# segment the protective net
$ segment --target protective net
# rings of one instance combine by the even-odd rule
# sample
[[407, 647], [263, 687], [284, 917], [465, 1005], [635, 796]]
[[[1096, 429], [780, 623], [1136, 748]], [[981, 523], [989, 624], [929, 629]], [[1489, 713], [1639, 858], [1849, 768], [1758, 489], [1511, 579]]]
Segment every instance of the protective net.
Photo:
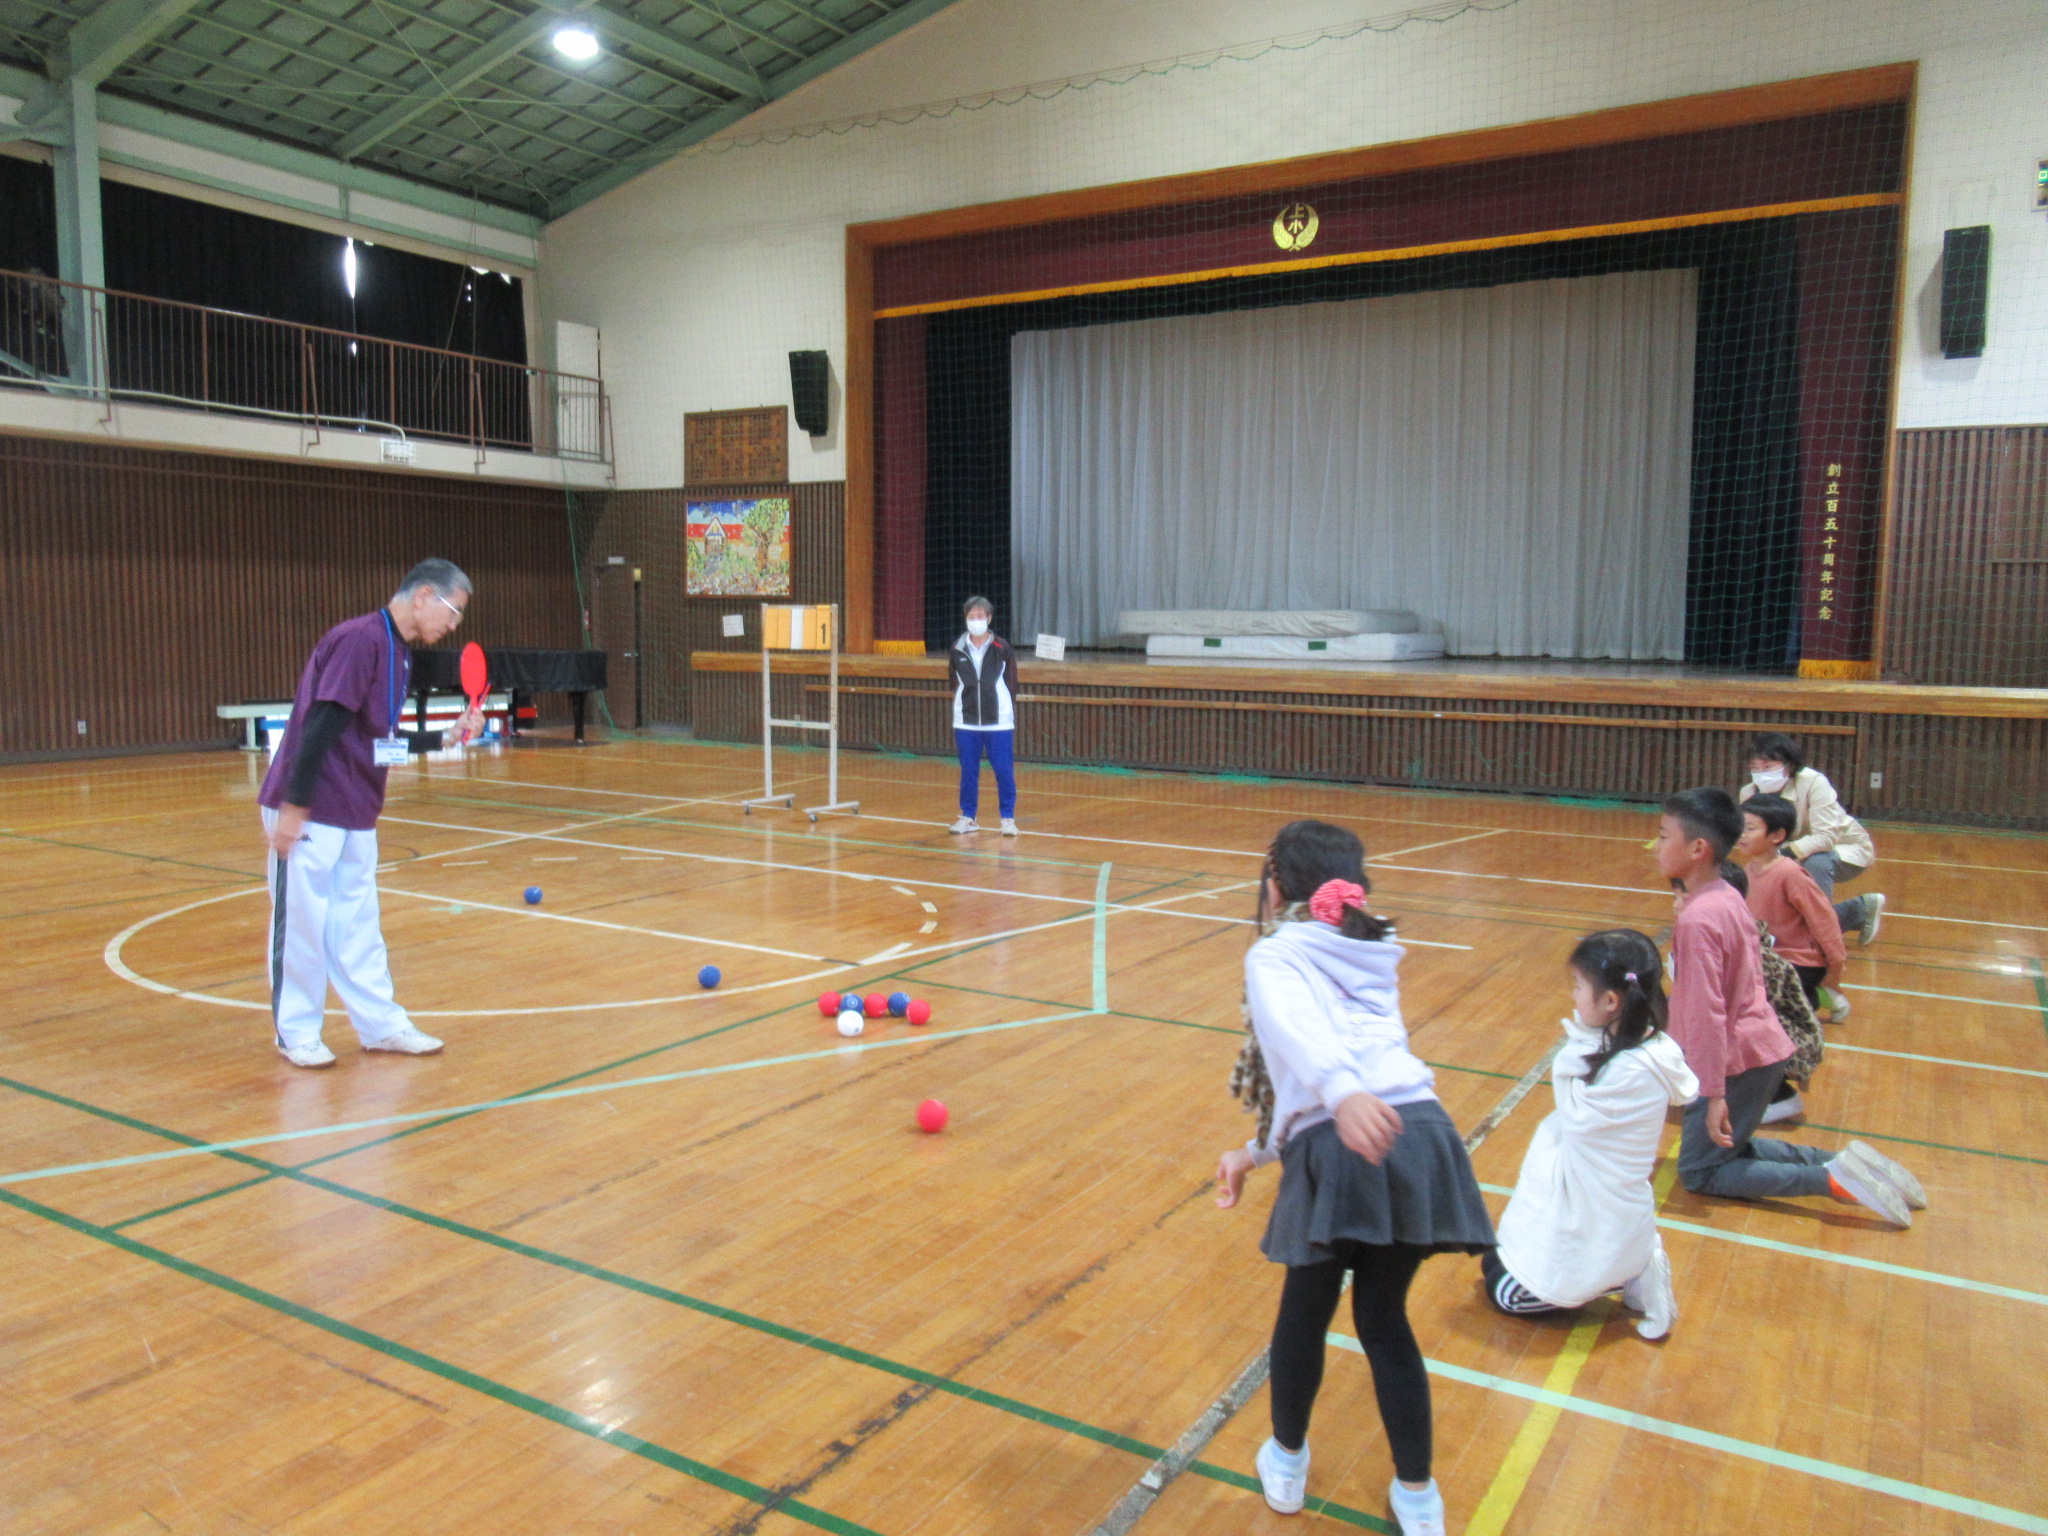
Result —
[[[1902, 258], [1915, 74], [1909, 65], [1830, 74], [1811, 47], [1762, 104], [1683, 96], [1735, 75], [1704, 67], [1733, 45], [1707, 27], [1632, 31], [1513, 1], [1432, 6], [1239, 48], [698, 146], [665, 187], [710, 229], [731, 228], [745, 206], [804, 210], [769, 240], [697, 239], [692, 339], [734, 373], [716, 403], [784, 396], [779, 350], [837, 337], [842, 226], [861, 225], [872, 280], [873, 634], [890, 651], [950, 646], [968, 596], [988, 596], [1013, 643], [1053, 634], [1086, 653], [1354, 659], [1447, 668], [2047, 687], [2048, 433], [2038, 427], [1898, 428], [1901, 348], [1959, 380], [1984, 348], [1982, 271], [1952, 262], [1944, 306], [1906, 294]], [[647, 630], [647, 663], [686, 670], [691, 649], [752, 649], [684, 601]], [[1798, 37], [1770, 6], [1723, 6], [1748, 58]], [[1955, 42], [1960, 20], [1925, 14], [1875, 57], [1924, 58]], [[838, 399], [828, 436], [791, 444], [791, 479], [833, 479], [842, 449]], [[592, 548], [631, 537], [639, 561], [665, 559], [636, 515], [592, 521]], [[1973, 396], [1989, 421], [2021, 410], [1987, 371]], [[1617, 99], [1645, 105], [1581, 132], [1571, 117]], [[659, 475], [622, 439], [621, 477]], [[965, 210], [939, 227], [906, 217], [942, 207]], [[835, 600], [828, 576], [792, 598]]]

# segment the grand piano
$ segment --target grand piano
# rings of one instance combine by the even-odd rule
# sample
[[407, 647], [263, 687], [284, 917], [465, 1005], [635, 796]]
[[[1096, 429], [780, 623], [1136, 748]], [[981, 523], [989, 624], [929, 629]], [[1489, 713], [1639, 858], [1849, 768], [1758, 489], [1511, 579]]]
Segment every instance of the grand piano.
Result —
[[[516, 735], [519, 709], [538, 693], [567, 693], [571, 702], [577, 744], [585, 744], [586, 698], [607, 686], [607, 651], [591, 649], [564, 650], [486, 648], [490, 689], [509, 693], [508, 735]], [[412, 651], [411, 681], [419, 729], [425, 730], [428, 694], [461, 692], [459, 648], [416, 649]]]

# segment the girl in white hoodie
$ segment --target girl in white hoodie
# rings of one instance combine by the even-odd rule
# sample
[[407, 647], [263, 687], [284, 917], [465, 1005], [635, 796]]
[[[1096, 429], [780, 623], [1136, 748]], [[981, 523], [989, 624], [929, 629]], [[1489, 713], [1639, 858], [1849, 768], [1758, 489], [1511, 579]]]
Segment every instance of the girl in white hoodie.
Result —
[[1494, 1232], [1457, 1129], [1433, 1093], [1433, 1071], [1409, 1051], [1395, 974], [1403, 949], [1391, 941], [1392, 925], [1367, 910], [1363, 844], [1352, 833], [1327, 824], [1300, 820], [1283, 828], [1269, 849], [1257, 912], [1261, 935], [1246, 958], [1246, 1011], [1250, 1033], [1232, 1080], [1233, 1091], [1260, 1119], [1251, 1143], [1224, 1153], [1218, 1168], [1219, 1207], [1235, 1205], [1251, 1168], [1279, 1160], [1284, 1171], [1261, 1249], [1287, 1270], [1270, 1352], [1273, 1433], [1255, 1459], [1266, 1500], [1277, 1512], [1296, 1513], [1306, 1501], [1308, 1424], [1321, 1379], [1326, 1335], [1349, 1272], [1357, 1336], [1369, 1362], [1396, 1472], [1388, 1496], [1403, 1536], [1443, 1536], [1444, 1505], [1431, 1474], [1432, 1426], [1428, 1377], [1406, 1313], [1406, 1293], [1421, 1260], [1437, 1252], [1489, 1253]]
[[1637, 1331], [1648, 1340], [1665, 1337], [1677, 1317], [1670, 1267], [1658, 1236], [1651, 1180], [1668, 1107], [1690, 1102], [1699, 1086], [1678, 1044], [1665, 1033], [1667, 1006], [1658, 950], [1644, 934], [1624, 929], [1595, 933], [1580, 941], [1569, 959], [1575, 1013], [1562, 1023], [1566, 1039], [1553, 1062], [1552, 1079], [1556, 1108], [1536, 1129], [1508, 1207], [1499, 1222], [1499, 1249], [1481, 1262], [1489, 1297], [1502, 1311], [1523, 1315], [1575, 1309], [1619, 1287], [1625, 1305], [1644, 1314]]

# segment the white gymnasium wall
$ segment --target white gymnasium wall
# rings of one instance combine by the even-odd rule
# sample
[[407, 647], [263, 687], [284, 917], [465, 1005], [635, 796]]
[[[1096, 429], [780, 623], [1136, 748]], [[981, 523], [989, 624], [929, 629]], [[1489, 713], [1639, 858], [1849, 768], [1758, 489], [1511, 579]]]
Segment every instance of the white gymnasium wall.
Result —
[[[844, 368], [843, 225], [967, 204], [1536, 119], [1903, 60], [1921, 63], [1909, 221], [1908, 326], [1899, 364], [1901, 426], [2048, 421], [2048, 216], [2031, 211], [2034, 161], [2048, 155], [2048, 123], [2038, 111], [2040, 81], [2048, 76], [2048, 5], [2031, 0], [1487, 0], [1462, 15], [1288, 49], [912, 120], [683, 155], [553, 223], [543, 232], [542, 313], [602, 329], [623, 487], [680, 484], [683, 412], [788, 401], [787, 351], [822, 346]], [[963, 0], [761, 113], [739, 130], [784, 129], [1097, 71], [1386, 14], [1370, 0], [1270, 0], [1256, 8], [1227, 0]], [[1940, 360], [1925, 295], [1949, 223], [1995, 225], [1989, 352], [1974, 362]], [[831, 438], [791, 443], [796, 479], [842, 478], [845, 454], [836, 422]]]

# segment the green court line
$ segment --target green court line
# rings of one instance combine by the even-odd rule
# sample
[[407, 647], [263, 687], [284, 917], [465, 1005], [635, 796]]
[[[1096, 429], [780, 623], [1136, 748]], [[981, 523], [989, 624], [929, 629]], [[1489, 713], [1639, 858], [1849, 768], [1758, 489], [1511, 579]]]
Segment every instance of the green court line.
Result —
[[[1425, 1366], [1433, 1375], [1733, 1456], [2019, 1530], [2048, 1535], [2048, 1518], [1760, 1444], [1625, 1410], [1589, 1399], [1426, 1358]], [[1352, 1353], [1363, 1353], [1357, 1339], [1331, 1331], [1328, 1342]]]
[[391, 1340], [130, 1237], [11, 1192], [0, 1189], [0, 1202], [256, 1305], [651, 1462], [837, 1536], [880, 1536], [870, 1528], [724, 1471], [706, 1463], [403, 1344]]
[[[467, 1240], [477, 1242], [565, 1271], [841, 1359], [1154, 1461], [1164, 1454], [1163, 1448], [1024, 1401], [963, 1383], [952, 1378], [735, 1309], [649, 1281], [483, 1229], [303, 1171], [238, 1152], [222, 1152], [224, 1159], [268, 1170], [265, 1179], [285, 1178]], [[30, 1084], [0, 1077], [2, 1086], [187, 1146], [201, 1146], [196, 1138]], [[1321, 1509], [1339, 1520], [1377, 1530], [1392, 1530], [1383, 1521], [1328, 1501], [1317, 1501]], [[1192, 1468], [1214, 1479], [1255, 1491], [1259, 1485], [1254, 1477], [1198, 1462]], [[116, 1235], [122, 1223], [100, 1229]], [[26, 1200], [0, 1191], [0, 1199]]]
[[0, 837], [121, 858], [201, 870], [211, 873], [232, 875], [239, 881], [262, 880], [260, 874], [165, 856], [102, 847], [95, 845], [56, 839], [12, 831], [0, 831]]
[[1806, 1120], [1805, 1125], [1807, 1129], [1854, 1137], [1886, 1140], [1919, 1147], [2003, 1160], [2023, 1162], [2039, 1166], [2048, 1166], [2048, 1159], [1996, 1150], [1935, 1142], [1897, 1135], [1866, 1130], [1825, 1125]]
[[2044, 971], [2043, 962], [2038, 958], [2031, 958], [2029, 964], [2036, 997], [2036, 1004], [2042, 1016], [2044, 1028], [2048, 1028], [2048, 971]]

